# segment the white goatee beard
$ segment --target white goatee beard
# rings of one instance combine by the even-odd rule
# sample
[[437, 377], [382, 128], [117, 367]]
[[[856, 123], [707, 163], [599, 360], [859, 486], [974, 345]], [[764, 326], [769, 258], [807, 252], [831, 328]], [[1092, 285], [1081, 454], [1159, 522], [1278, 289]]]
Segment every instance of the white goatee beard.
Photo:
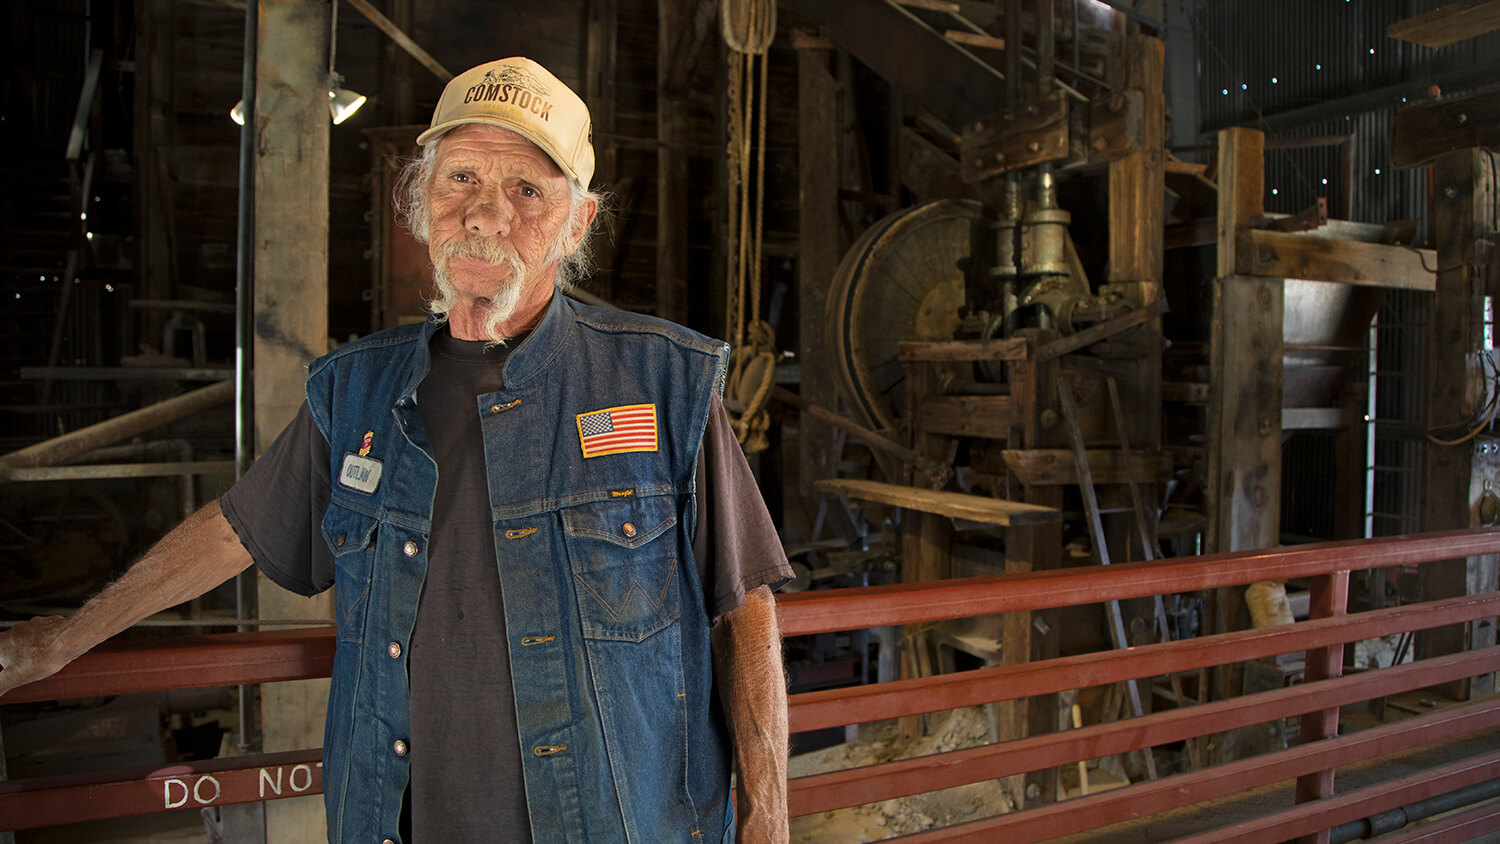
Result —
[[527, 267], [513, 248], [489, 239], [474, 238], [447, 242], [441, 246], [434, 262], [433, 280], [437, 290], [437, 297], [428, 302], [428, 311], [445, 318], [450, 315], [453, 309], [460, 306], [461, 298], [448, 270], [448, 261], [453, 258], [472, 258], [482, 260], [492, 265], [506, 267], [511, 271], [492, 296], [481, 320], [482, 330], [491, 344], [502, 344], [511, 338], [502, 331], [502, 327], [514, 313], [525, 285]]

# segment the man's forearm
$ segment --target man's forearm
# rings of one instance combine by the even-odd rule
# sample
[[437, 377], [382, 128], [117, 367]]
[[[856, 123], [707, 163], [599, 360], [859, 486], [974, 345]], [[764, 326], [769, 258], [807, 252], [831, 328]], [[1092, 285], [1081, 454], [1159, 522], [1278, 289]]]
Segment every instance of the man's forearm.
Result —
[[724, 616], [716, 644], [720, 663], [720, 682], [736, 752], [744, 801], [739, 807], [741, 842], [785, 842], [789, 838], [786, 803], [788, 732], [782, 648], [773, 595], [764, 585], [751, 593], [742, 605]]
[[68, 618], [50, 617], [25, 622], [0, 635], [0, 695], [20, 685], [50, 676], [76, 657], [147, 616], [199, 596], [246, 568], [252, 561], [214, 501], [199, 510], [171, 531], [120, 578]]

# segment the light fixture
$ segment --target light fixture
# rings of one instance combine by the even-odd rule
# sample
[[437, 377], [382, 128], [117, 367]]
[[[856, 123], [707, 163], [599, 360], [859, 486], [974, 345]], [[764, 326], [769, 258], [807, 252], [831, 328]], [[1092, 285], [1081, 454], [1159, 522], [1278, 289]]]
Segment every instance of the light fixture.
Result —
[[354, 91], [336, 86], [329, 91], [329, 108], [333, 124], [338, 125], [354, 114], [366, 101], [367, 97]]
[[242, 98], [234, 105], [229, 114], [233, 122], [242, 127], [245, 123], [245, 105]]

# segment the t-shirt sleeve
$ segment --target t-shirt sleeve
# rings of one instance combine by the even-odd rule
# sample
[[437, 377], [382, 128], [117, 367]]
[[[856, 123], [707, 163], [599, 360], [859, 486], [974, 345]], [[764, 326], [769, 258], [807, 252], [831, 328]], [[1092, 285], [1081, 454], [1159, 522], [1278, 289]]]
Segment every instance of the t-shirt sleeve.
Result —
[[699, 462], [699, 525], [695, 544], [705, 575], [705, 589], [711, 589], [710, 604], [715, 619], [741, 605], [749, 592], [764, 584], [774, 590], [795, 578], [777, 532], [719, 397], [713, 396]]
[[335, 568], [333, 555], [322, 535], [321, 525], [330, 500], [329, 446], [316, 425], [305, 401], [293, 420], [220, 501], [221, 511], [259, 568], [269, 579], [286, 589], [307, 597], [323, 591], [333, 584]]

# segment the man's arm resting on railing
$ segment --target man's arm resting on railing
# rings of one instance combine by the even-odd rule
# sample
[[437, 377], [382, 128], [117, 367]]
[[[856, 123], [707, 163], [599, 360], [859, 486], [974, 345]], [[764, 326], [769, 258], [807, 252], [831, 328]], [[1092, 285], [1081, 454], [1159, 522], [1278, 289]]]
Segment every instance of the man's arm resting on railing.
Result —
[[0, 697], [16, 687], [48, 677], [91, 648], [148, 616], [203, 594], [248, 567], [253, 562], [214, 500], [172, 530], [121, 577], [69, 617], [41, 617], [17, 625], [0, 635]]
[[788, 840], [787, 785], [788, 729], [785, 678], [775, 600], [769, 588], [762, 585], [749, 593], [742, 604], [724, 615], [714, 633], [717, 682], [729, 722], [745, 802], [738, 806], [738, 840], [746, 844], [777, 844]]

